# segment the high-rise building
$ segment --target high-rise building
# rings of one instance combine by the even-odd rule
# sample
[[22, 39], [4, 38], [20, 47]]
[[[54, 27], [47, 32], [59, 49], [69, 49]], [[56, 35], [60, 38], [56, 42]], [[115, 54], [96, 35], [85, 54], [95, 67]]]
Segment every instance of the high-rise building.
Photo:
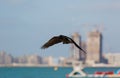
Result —
[[42, 63], [42, 58], [40, 56], [36, 55], [29, 55], [31, 56], [27, 56], [27, 63], [32, 64], [37, 64], [35, 65], [40, 64]]
[[92, 62], [96, 63], [100, 63], [102, 58], [102, 35], [98, 30], [94, 30], [94, 31], [88, 33], [87, 38], [87, 43], [86, 44], [87, 48], [86, 46], [87, 54], [86, 62], [87, 62], [91, 63], [90, 62], [94, 63]]
[[13, 57], [9, 54], [5, 53], [7, 52], [1, 51], [0, 54], [0, 64], [4, 64], [4, 65], [8, 64], [12, 64], [13, 60]]
[[50, 66], [54, 65], [54, 61], [53, 63], [54, 58], [51, 56], [47, 56], [49, 57], [44, 57], [43, 60], [43, 64]]
[[[81, 59], [83, 62], [84, 64], [86, 59], [86, 54], [83, 52], [81, 52]], [[85, 51], [86, 51], [86, 42], [83, 42], [82, 40], [81, 44], [81, 48]]]
[[[76, 60], [80, 60], [81, 56], [81, 55], [80, 52], [81, 54], [80, 49], [78, 49], [73, 43], [72, 45], [72, 58]], [[78, 45], [80, 46], [81, 44], [81, 36], [76, 32], [72, 34], [72, 38], [77, 44]]]

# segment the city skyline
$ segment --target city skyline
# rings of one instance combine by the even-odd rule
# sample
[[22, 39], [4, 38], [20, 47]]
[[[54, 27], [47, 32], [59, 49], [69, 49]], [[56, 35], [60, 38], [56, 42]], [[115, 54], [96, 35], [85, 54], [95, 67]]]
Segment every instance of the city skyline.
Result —
[[86, 33], [93, 30], [95, 25], [103, 26], [103, 32], [102, 30], [103, 38], [103, 53], [112, 52], [120, 52], [119, 43], [120, 38], [118, 35], [120, 27], [119, 28], [120, 10], [120, 1], [116, 0], [116, 1], [112, 0], [106, 1], [103, 0], [99, 1], [83, 1], [75, 0], [77, 1], [68, 0], [64, 1], [64, 0], [59, 1], [53, 0], [36, 0], [32, 1], [26, 0], [10, 0], [12, 1], [5, 0], [1, 0], [0, 3], [0, 51], [4, 50], [5, 51], [13, 55], [17, 56], [27, 54], [36, 54], [44, 56], [48, 56], [50, 55], [56, 57], [63, 56], [67, 57], [71, 54], [69, 54], [70, 45], [63, 45], [59, 44], [50, 48], [45, 50], [41, 50], [40, 48], [43, 43], [53, 36], [62, 34], [64, 35], [71, 36], [72, 33], [77, 32], [82, 36], [82, 40], [86, 42]]
[[[87, 36], [87, 41], [85, 42], [84, 43], [81, 39], [81, 35], [80, 37], [79, 33], [76, 32], [71, 35], [71, 38], [75, 41], [78, 46], [81, 46], [82, 50], [83, 48], [85, 52], [86, 50], [87, 54], [86, 55], [73, 44], [72, 44], [70, 49], [71, 55], [67, 58], [65, 58], [67, 59], [62, 61], [64, 62], [62, 63], [67, 64], [68, 61], [70, 65], [73, 60], [76, 61], [81, 61], [85, 63], [83, 64], [103, 63], [107, 63], [106, 59], [104, 62], [104, 58], [105, 59], [103, 56], [102, 51], [102, 36], [101, 32], [97, 31], [99, 30], [94, 30], [90, 32], [89, 32]], [[37, 63], [38, 65], [40, 57], [37, 55], [33, 56], [35, 55], [32, 56], [24, 55], [22, 57], [16, 58], [12, 58], [13, 57], [12, 56], [5, 55], [7, 54], [3, 51], [1, 53], [1, 59], [3, 59], [3, 60], [0, 61], [3, 63], [4, 63], [4, 59], [6, 59], [10, 58], [11, 57], [11, 58], [10, 62], [9, 60], [5, 60], [12, 63], [12, 59], [14, 59], [13, 62], [18, 63], [23, 63], [23, 64], [28, 62], [29, 63]], [[55, 58], [53, 59], [58, 60], [58, 57], [57, 59]], [[46, 62], [48, 61], [46, 58]], [[50, 57], [51, 61], [53, 61], [52, 60]], [[70, 58], [71, 60], [71, 61], [69, 60]], [[49, 63], [52, 64], [51, 62]], [[43, 56], [42, 58], [44, 58]]]
[[[72, 66], [72, 62], [80, 62], [79, 60], [69, 57], [70, 58], [60, 57], [57, 59], [51, 56], [44, 57], [40, 57], [42, 56], [31, 54], [33, 55], [24, 55], [16, 57], [12, 55], [7, 53], [8, 52], [2, 51], [0, 51], [0, 67], [3, 66], [43, 66], [41, 67], [46, 66]], [[107, 53], [103, 55], [102, 55], [104, 60], [101, 61], [103, 62], [99, 62], [99, 63], [92, 60], [89, 60], [89, 62], [86, 60], [87, 61], [81, 60], [85, 66], [94, 66], [92, 67], [97, 66], [98, 68], [98, 66], [102, 67], [101, 66], [109, 67], [114, 66], [112, 67], [119, 66], [120, 66], [120, 62], [119, 59], [120, 53]]]

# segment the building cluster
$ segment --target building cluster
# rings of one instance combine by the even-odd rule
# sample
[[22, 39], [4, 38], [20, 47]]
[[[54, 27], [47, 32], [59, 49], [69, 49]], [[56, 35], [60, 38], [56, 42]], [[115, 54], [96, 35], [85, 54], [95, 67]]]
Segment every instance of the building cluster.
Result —
[[90, 66], [98, 65], [115, 66], [120, 66], [120, 60], [119, 62], [120, 56], [119, 58], [120, 54], [118, 53], [111, 53], [103, 54], [102, 49], [102, 45], [103, 41], [102, 43], [103, 38], [102, 33], [97, 30], [92, 30], [94, 31], [88, 32], [87, 36], [87, 40], [83, 42], [81, 38], [81, 35], [78, 33], [77, 32], [72, 34], [71, 38], [77, 43], [77, 45], [81, 46], [87, 53], [88, 54], [86, 54], [80, 50], [73, 44], [72, 43], [70, 49], [71, 55], [67, 58], [63, 57], [59, 57], [58, 61], [57, 63], [53, 62], [56, 60], [51, 56], [47, 57], [43, 57], [36, 55], [26, 55], [19, 57], [13, 57], [12, 55], [5, 53], [7, 52], [1, 51], [0, 54], [0, 65], [12, 65], [16, 66], [23, 65], [21, 66], [29, 65], [33, 65], [37, 66], [35, 65], [44, 66], [56, 66], [54, 65], [63, 66], [70, 66], [74, 63], [72, 62], [83, 62], [83, 64]]
[[77, 61], [84, 61], [82, 62], [88, 65], [91, 65], [99, 63], [106, 63], [108, 62], [103, 60], [105, 59], [102, 55], [102, 34], [97, 30], [93, 30], [95, 31], [88, 32], [87, 37], [87, 39], [84, 43], [81, 38], [82, 38], [80, 34], [78, 33], [77, 32], [72, 34], [72, 39], [80, 46], [88, 53], [86, 55], [83, 51], [82, 53], [81, 50], [77, 48], [73, 43], [71, 46], [71, 56], [70, 59], [71, 59], [70, 61], [69, 59], [65, 61], [70, 64], [70, 62]]
[[9, 54], [5, 54], [7, 53], [3, 51], [1, 52], [0, 53], [0, 64], [11, 64], [13, 61], [13, 57]]
[[55, 63], [55, 58], [51, 57], [53, 56], [42, 57], [38, 55], [34, 54], [32, 55], [26, 55], [15, 57], [13, 57], [13, 56], [9, 54], [4, 51], [0, 51], [0, 66], [55, 66], [59, 64]]
[[42, 58], [40, 56], [36, 55], [26, 55], [19, 57], [13, 57], [12, 55], [8, 54], [4, 51], [1, 51], [0, 54], [0, 65], [35, 65], [43, 63], [42, 62]]
[[102, 48], [103, 43], [102, 40], [103, 42], [103, 37], [101, 32], [97, 30], [93, 30], [93, 31], [87, 33], [87, 40], [83, 42], [81, 38], [81, 35], [80, 34], [76, 32], [72, 34], [72, 39], [88, 53], [86, 54], [85, 54], [80, 50], [76, 47], [74, 46], [76, 45], [71, 45], [71, 57], [67, 58], [64, 60], [64, 64], [63, 65], [73, 64], [72, 63], [73, 61], [77, 61], [80, 62], [80, 61], [89, 66], [101, 65], [105, 66], [104, 65], [108, 66], [111, 65], [109, 66], [117, 65], [115, 66], [120, 66], [120, 62], [119, 60], [120, 56], [119, 58], [120, 54], [119, 53], [115, 54], [116, 53], [112, 54], [114, 53], [104, 54], [103, 55]]
[[104, 54], [104, 56], [107, 60], [108, 58], [108, 64], [114, 66], [120, 66], [120, 60], [119, 62], [120, 57], [120, 53], [106, 53], [108, 54]]

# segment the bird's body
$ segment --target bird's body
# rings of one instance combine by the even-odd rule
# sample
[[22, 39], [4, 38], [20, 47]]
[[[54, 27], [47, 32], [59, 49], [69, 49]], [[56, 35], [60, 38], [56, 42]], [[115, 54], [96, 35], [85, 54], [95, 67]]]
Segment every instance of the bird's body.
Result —
[[85, 53], [86, 53], [81, 47], [76, 44], [74, 40], [73, 40], [69, 37], [62, 35], [58, 35], [60, 36], [55, 36], [52, 38], [40, 48], [44, 49], [47, 48], [53, 45], [58, 43], [63, 42], [63, 44], [66, 44], [73, 43], [74, 45]]
[[67, 44], [71, 43], [68, 37], [66, 36], [60, 35], [59, 37], [61, 41], [62, 42], [64, 43], [62, 44]]

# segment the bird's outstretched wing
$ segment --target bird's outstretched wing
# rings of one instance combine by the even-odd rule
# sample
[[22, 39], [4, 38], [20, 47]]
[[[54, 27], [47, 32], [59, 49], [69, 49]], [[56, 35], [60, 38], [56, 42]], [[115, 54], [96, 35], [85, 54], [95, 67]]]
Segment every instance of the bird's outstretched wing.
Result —
[[57, 36], [56, 36], [52, 38], [41, 47], [43, 49], [47, 48], [53, 45], [61, 42], [60, 38]]

